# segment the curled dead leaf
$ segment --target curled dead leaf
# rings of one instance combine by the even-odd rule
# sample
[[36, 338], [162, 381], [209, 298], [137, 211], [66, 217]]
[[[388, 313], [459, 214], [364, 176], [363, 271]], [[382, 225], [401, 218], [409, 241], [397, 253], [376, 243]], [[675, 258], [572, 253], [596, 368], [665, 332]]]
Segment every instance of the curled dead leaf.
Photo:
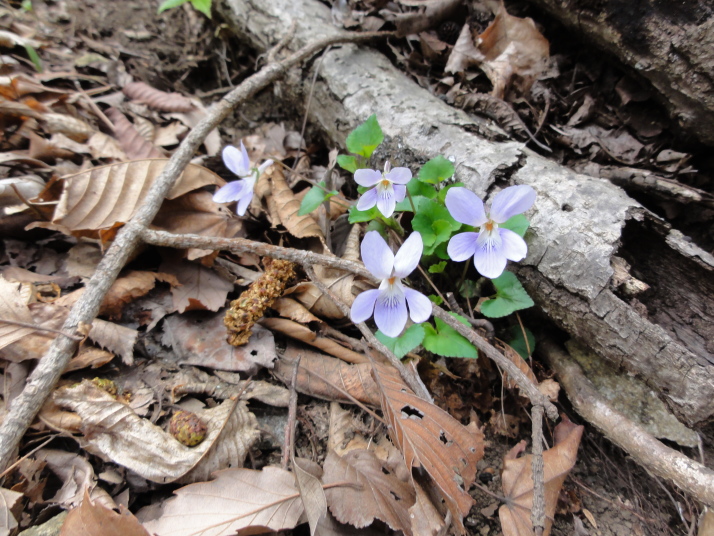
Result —
[[165, 155], [151, 143], [144, 138], [130, 121], [118, 109], [111, 107], [104, 112], [114, 125], [114, 135], [118, 142], [121, 149], [130, 159], [160, 158]]
[[143, 82], [130, 82], [125, 85], [122, 91], [126, 95], [131, 99], [137, 102], [143, 103], [157, 110], [171, 112], [187, 112], [193, 109], [193, 105], [189, 99], [178, 93], [168, 93], [154, 88]]
[[278, 221], [287, 229], [289, 233], [298, 238], [317, 237], [324, 245], [324, 235], [314, 218], [309, 214], [303, 216], [297, 215], [301, 204], [288, 185], [281, 167], [273, 164], [266, 172], [272, 186], [267, 202], [274, 226]]

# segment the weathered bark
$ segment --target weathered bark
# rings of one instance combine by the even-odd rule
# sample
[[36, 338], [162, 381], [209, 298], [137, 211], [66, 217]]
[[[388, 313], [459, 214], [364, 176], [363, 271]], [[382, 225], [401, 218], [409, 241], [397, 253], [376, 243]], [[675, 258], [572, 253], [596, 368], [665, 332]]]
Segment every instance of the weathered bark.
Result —
[[[474, 133], [488, 128], [483, 122], [449, 106], [413, 83], [377, 52], [350, 46], [328, 51], [312, 68], [320, 69], [309, 114], [312, 121], [334, 143], [343, 146], [348, 131], [375, 112], [387, 137], [376, 158], [390, 157], [401, 165], [416, 166], [439, 153], [455, 159], [457, 177], [482, 198], [506, 183], [529, 184], [539, 192], [535, 207], [529, 214], [532, 226], [528, 236], [529, 254], [518, 270], [535, 301], [557, 324], [585, 342], [604, 357], [642, 377], [663, 395], [678, 416], [691, 425], [714, 415], [714, 351], [712, 347], [714, 319], [714, 260], [609, 182], [578, 174], [532, 153], [520, 143], [488, 141]], [[329, 8], [314, 0], [227, 0], [219, 7], [238, 36], [263, 51], [284, 35], [293, 20], [299, 21], [293, 48], [318, 35], [341, 31], [331, 25]], [[610, 285], [613, 274], [611, 263], [615, 255], [628, 259], [636, 276], [654, 288], [638, 298], [653, 309], [653, 317], [648, 319], [641, 304]], [[293, 76], [283, 96], [304, 103], [312, 76]]]
[[677, 2], [654, 0], [529, 0], [533, 3], [544, 8], [576, 34], [584, 36], [598, 47], [610, 53], [644, 79], [656, 90], [674, 123], [707, 145], [714, 145], [714, 39], [714, 7], [709, 0], [688, 0]]

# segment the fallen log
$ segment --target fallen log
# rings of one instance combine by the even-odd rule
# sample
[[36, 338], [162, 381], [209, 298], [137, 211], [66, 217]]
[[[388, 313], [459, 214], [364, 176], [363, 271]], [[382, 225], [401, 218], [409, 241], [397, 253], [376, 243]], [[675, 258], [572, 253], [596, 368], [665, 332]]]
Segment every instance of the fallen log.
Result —
[[685, 2], [662, 2], [658, 0], [639, 0], [635, 2], [593, 2], [589, 0], [529, 0], [547, 11], [561, 22], [576, 35], [581, 36], [616, 58], [641, 80], [645, 80], [668, 111], [674, 124], [707, 145], [714, 145], [714, 22], [714, 7], [707, 0], [693, 0]]
[[[518, 143], [489, 141], [477, 134], [490, 128], [486, 122], [450, 107], [404, 76], [381, 53], [351, 45], [327, 51], [311, 68], [318, 70], [308, 117], [332, 143], [343, 147], [347, 132], [375, 112], [387, 137], [375, 158], [388, 158], [412, 168], [441, 153], [456, 163], [456, 177], [483, 198], [505, 184], [529, 184], [539, 192], [536, 204], [530, 214], [529, 255], [516, 270], [537, 304], [558, 326], [579, 338], [604, 358], [640, 377], [661, 394], [676, 415], [690, 426], [714, 415], [714, 259], [610, 182], [582, 175], [539, 156]], [[298, 24], [291, 48], [300, 46], [309, 39], [342, 31], [331, 25], [330, 9], [315, 0], [276, 0], [268, 3], [251, 0], [223, 0], [218, 9], [239, 38], [262, 52], [285, 35], [294, 19]], [[299, 106], [306, 102], [313, 77], [295, 73], [283, 87], [283, 96]], [[623, 275], [621, 257], [632, 266], [632, 273]], [[621, 268], [616, 275], [613, 262]]]

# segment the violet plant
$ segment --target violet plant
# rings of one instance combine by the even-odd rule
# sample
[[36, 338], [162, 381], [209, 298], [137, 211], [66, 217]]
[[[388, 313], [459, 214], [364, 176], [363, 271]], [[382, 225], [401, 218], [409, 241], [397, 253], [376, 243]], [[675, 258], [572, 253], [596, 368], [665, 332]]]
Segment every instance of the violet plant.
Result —
[[[373, 316], [378, 329], [376, 336], [400, 358], [420, 345], [434, 354], [449, 357], [477, 357], [476, 348], [457, 332], [437, 318], [433, 324], [427, 321], [431, 314], [430, 300], [438, 304], [442, 299], [433, 295], [428, 297], [401, 283], [421, 264], [436, 278], [466, 299], [481, 297], [484, 280], [473, 281], [465, 278], [468, 266], [457, 270], [451, 261], [473, 261], [477, 272], [489, 280], [495, 291], [480, 306], [481, 315], [497, 319], [534, 304], [514, 274], [505, 270], [508, 260], [519, 261], [526, 257], [527, 246], [523, 237], [530, 224], [523, 214], [535, 201], [536, 193], [531, 187], [522, 185], [509, 187], [496, 194], [488, 212], [478, 196], [453, 179], [455, 167], [449, 159], [439, 155], [425, 163], [415, 177], [407, 167], [391, 167], [392, 162], [384, 161], [384, 172], [373, 169], [369, 161], [385, 137], [374, 115], [348, 135], [346, 145], [351, 155], [338, 155], [337, 163], [353, 175], [360, 197], [349, 210], [349, 223], [367, 223], [367, 231], [360, 248], [365, 265], [381, 282], [379, 288], [365, 291], [356, 297], [351, 312], [353, 322], [364, 322]], [[305, 195], [300, 213], [308, 214], [336, 192], [327, 190], [323, 185], [316, 185]], [[531, 333], [520, 328], [511, 338], [512, 345], [525, 357], [525, 349], [532, 351], [534, 344]], [[392, 233], [395, 240], [408, 234], [405, 227], [412, 230], [395, 256], [385, 240]], [[453, 313], [462, 322], [468, 325], [468, 320]], [[452, 283], [459, 279], [457, 272], [463, 272], [458, 285]], [[413, 324], [407, 327], [410, 317]]]
[[274, 162], [268, 159], [257, 168], [251, 167], [248, 155], [242, 140], [239, 149], [233, 146], [226, 146], [222, 152], [223, 162], [229, 170], [240, 178], [225, 185], [215, 192], [212, 200], [218, 203], [238, 202], [236, 212], [240, 217], [244, 215], [253, 197], [255, 184], [260, 175]]

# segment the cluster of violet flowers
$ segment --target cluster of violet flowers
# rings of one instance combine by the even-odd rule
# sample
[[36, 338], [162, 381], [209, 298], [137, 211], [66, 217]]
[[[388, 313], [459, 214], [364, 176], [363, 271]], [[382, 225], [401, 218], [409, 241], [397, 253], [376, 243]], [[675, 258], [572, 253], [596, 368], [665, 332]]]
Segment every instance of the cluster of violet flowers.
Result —
[[[464, 187], [456, 186], [449, 189], [444, 202], [450, 214], [457, 222], [478, 228], [478, 232], [462, 232], [450, 238], [447, 248], [448, 256], [455, 261], [464, 261], [473, 258], [475, 268], [482, 276], [493, 279], [502, 275], [508, 260], [520, 261], [527, 255], [527, 244], [517, 233], [499, 226], [514, 216], [523, 213], [534, 204], [536, 191], [526, 184], [506, 188], [496, 194], [488, 211], [477, 195]], [[366, 268], [381, 282], [378, 288], [365, 291], [356, 297], [351, 308], [351, 320], [356, 323], [364, 322], [373, 316], [377, 326], [386, 336], [395, 337], [401, 335], [409, 317], [415, 323], [423, 323], [431, 316], [432, 306], [430, 299], [422, 293], [403, 285], [402, 281], [416, 269], [421, 259], [424, 245], [420, 232], [412, 232], [395, 255], [378, 231], [368, 231], [361, 244], [361, 255]], [[388, 162], [383, 170], [359, 169], [354, 172], [355, 183], [368, 189], [357, 202], [356, 209], [363, 211], [376, 207], [385, 218], [391, 218], [397, 204], [404, 200], [407, 193], [407, 184], [413, 177], [411, 171], [404, 167], [391, 168]], [[239, 202], [236, 209], [237, 215], [244, 215], [253, 197], [253, 189], [258, 178], [274, 162], [268, 159], [257, 167], [251, 167], [247, 152], [241, 140], [240, 149], [229, 145], [221, 152], [226, 167], [240, 178], [220, 188], [213, 196], [214, 201], [220, 203]]]

